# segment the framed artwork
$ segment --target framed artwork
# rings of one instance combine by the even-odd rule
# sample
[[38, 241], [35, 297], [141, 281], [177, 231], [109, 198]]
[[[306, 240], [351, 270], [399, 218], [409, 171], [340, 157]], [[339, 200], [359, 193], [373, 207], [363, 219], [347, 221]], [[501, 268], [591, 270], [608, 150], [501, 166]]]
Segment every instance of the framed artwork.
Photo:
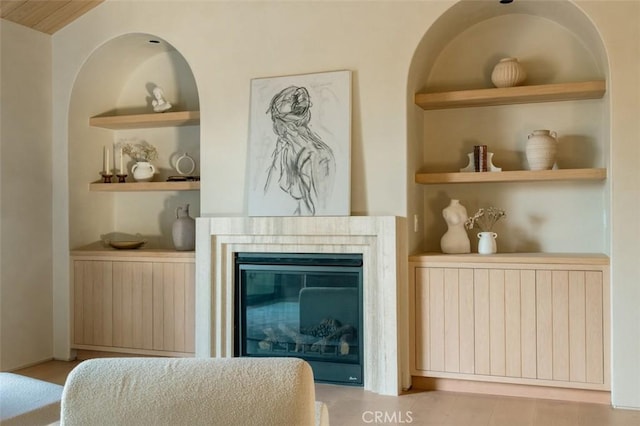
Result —
[[248, 151], [248, 216], [345, 216], [350, 214], [351, 112], [351, 71], [336, 71], [301, 75], [253, 79], [251, 85], [250, 120]]

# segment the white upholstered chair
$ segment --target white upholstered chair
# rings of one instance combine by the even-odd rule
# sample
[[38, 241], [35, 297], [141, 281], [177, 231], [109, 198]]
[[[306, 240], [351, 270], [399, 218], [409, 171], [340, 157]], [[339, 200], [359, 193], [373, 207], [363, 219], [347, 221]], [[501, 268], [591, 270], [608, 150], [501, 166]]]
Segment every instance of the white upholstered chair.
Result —
[[295, 358], [101, 358], [82, 362], [69, 375], [63, 391], [61, 406], [61, 424], [66, 426], [113, 425], [191, 425], [272, 425], [276, 426], [289, 425], [329, 425], [328, 412], [325, 404], [315, 401], [315, 389], [311, 367], [303, 360]]

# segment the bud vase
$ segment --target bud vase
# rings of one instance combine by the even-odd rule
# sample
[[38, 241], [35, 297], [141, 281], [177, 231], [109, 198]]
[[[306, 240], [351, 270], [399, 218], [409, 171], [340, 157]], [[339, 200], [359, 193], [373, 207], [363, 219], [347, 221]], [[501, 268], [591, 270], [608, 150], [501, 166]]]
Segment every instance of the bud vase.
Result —
[[476, 235], [479, 239], [478, 246], [478, 254], [493, 254], [497, 252], [497, 246], [496, 242], [497, 234], [494, 232], [481, 232]]
[[195, 219], [189, 216], [189, 204], [176, 207], [176, 219], [173, 224], [172, 229], [172, 236], [175, 249], [181, 251], [195, 250]]

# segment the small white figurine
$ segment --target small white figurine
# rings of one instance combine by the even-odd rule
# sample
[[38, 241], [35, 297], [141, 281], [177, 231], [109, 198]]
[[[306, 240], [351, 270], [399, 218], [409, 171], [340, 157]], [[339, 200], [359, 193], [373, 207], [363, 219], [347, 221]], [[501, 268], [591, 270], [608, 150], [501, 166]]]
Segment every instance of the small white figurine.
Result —
[[155, 99], [152, 100], [152, 105], [155, 112], [164, 112], [168, 110], [172, 107], [171, 103], [165, 100], [163, 91], [161, 87], [157, 86], [153, 90], [153, 94]]

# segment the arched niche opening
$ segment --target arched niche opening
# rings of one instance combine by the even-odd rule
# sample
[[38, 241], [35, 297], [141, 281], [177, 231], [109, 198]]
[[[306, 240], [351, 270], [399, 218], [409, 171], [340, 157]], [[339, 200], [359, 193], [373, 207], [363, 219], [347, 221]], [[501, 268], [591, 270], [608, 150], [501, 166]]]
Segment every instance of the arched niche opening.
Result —
[[[601, 181], [518, 182], [420, 185], [415, 183], [415, 172], [455, 172], [467, 165], [467, 153], [472, 152], [474, 145], [487, 145], [489, 151], [494, 153], [494, 163], [505, 170], [526, 170], [525, 145], [528, 135], [535, 129], [549, 129], [558, 132], [559, 147], [557, 160], [558, 168], [606, 168], [609, 163], [610, 140], [609, 101], [607, 94], [601, 99], [448, 109], [425, 111], [414, 104], [414, 94], [476, 89], [493, 88], [490, 77], [494, 65], [503, 57], [517, 57], [528, 72], [524, 86], [608, 79], [609, 73], [606, 51], [597, 30], [585, 14], [572, 2], [561, 0], [552, 2], [521, 1], [501, 5], [498, 1], [460, 1], [441, 15], [427, 31], [417, 47], [410, 67], [407, 91], [408, 113], [408, 214], [418, 220], [417, 232], [409, 232], [410, 251], [415, 252], [440, 252], [440, 237], [447, 231], [441, 212], [451, 199], [459, 199], [471, 215], [480, 207], [496, 206], [507, 210], [507, 219], [498, 224], [498, 251], [503, 252], [608, 252], [610, 226], [601, 219], [609, 210], [609, 183]], [[475, 232], [469, 232], [473, 252], [476, 248]]]
[[[192, 217], [198, 216], [200, 207], [199, 191], [107, 192], [93, 192], [89, 190], [89, 183], [100, 181], [105, 147], [110, 153], [110, 166], [119, 171], [119, 143], [145, 141], [156, 147], [159, 156], [153, 163], [158, 171], [153, 181], [165, 181], [168, 176], [175, 175], [175, 160], [185, 152], [194, 159], [197, 167], [193, 174], [199, 175], [200, 153], [200, 129], [198, 125], [145, 127], [130, 129], [113, 129], [91, 126], [89, 122], [91, 117], [154, 114], [151, 103], [153, 87], [158, 86], [163, 89], [166, 98], [172, 105], [171, 111], [199, 111], [199, 99], [195, 78], [187, 61], [170, 43], [154, 35], [137, 33], [123, 35], [108, 41], [95, 50], [83, 65], [74, 83], [70, 101], [69, 118], [69, 211], [70, 245], [72, 249], [99, 241], [102, 235], [114, 232], [143, 235], [147, 240], [147, 248], [172, 248], [171, 226], [175, 218], [175, 210], [178, 205], [189, 204]], [[131, 169], [134, 161], [124, 155], [127, 182], [132, 182]]]

